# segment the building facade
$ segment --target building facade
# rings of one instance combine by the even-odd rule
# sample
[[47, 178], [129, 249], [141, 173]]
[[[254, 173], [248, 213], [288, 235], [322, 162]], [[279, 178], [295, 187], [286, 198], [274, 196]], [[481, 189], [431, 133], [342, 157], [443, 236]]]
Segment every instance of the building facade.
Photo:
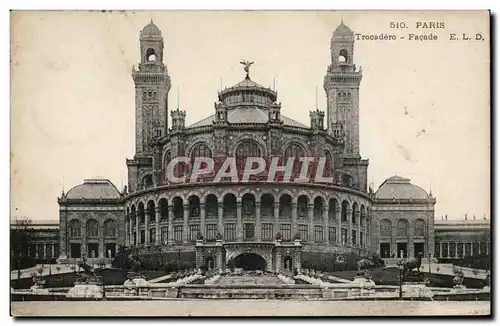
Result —
[[[361, 158], [359, 144], [359, 94], [362, 72], [355, 64], [354, 33], [343, 23], [336, 28], [330, 42], [331, 59], [324, 78], [324, 89], [327, 97], [326, 120], [324, 111], [310, 111], [310, 125], [305, 125], [285, 116], [275, 90], [261, 86], [250, 77], [250, 62], [244, 62], [246, 75], [242, 81], [218, 92], [211, 115], [186, 127], [186, 112], [178, 108], [170, 111], [171, 126], [168, 117], [168, 99], [172, 81], [164, 61], [164, 41], [160, 30], [152, 21], [139, 33], [140, 63], [131, 71], [135, 89], [135, 155], [126, 161], [128, 169], [128, 185], [120, 192], [109, 180], [90, 179], [72, 189], [58, 199], [60, 207], [60, 258], [76, 258], [84, 254], [90, 257], [113, 257], [119, 244], [140, 247], [145, 251], [195, 252], [196, 264], [222, 269], [231, 257], [246, 266], [253, 264], [270, 271], [300, 267], [302, 253], [355, 253], [362, 255], [377, 251], [387, 257], [393, 255], [414, 256], [418, 253], [434, 255], [434, 197], [404, 178], [393, 177], [385, 181], [375, 193], [367, 187], [368, 160]], [[189, 161], [176, 166], [173, 171], [178, 176], [192, 171], [195, 159], [200, 157], [211, 158], [219, 168], [228, 157], [233, 157], [238, 168], [243, 168], [247, 157], [279, 157], [283, 159], [294, 158], [292, 178], [298, 179], [301, 171], [295, 167], [300, 157], [313, 157], [312, 166], [319, 166], [323, 162], [325, 181], [288, 182], [282, 180], [279, 173], [270, 183], [266, 176], [254, 175], [246, 182], [233, 182], [225, 178], [215, 183], [213, 173], [180, 183], [171, 182], [166, 173], [169, 163], [180, 157], [187, 157]]]

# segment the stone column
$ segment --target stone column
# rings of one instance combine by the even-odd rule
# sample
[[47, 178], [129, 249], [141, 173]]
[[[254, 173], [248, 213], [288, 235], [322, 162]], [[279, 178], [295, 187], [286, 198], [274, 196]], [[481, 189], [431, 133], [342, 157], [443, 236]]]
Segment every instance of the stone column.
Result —
[[348, 227], [347, 242], [348, 246], [352, 246], [352, 209], [350, 208], [347, 209], [348, 223]]
[[339, 245], [340, 244], [342, 243], [341, 234], [342, 225], [341, 220], [341, 207], [336, 207], [335, 213], [336, 225], [336, 241]]
[[136, 235], [136, 245], [138, 246], [140, 243], [140, 231], [139, 218], [139, 214], [136, 213], [135, 215], [136, 219], [136, 231], [135, 229]]
[[281, 240], [276, 240], [275, 243], [275, 271], [273, 272], [279, 273], [281, 270], [282, 259], [281, 250]]
[[89, 256], [87, 245], [87, 232], [85, 223], [82, 223], [82, 243], [81, 254], [85, 254], [88, 258]]
[[442, 242], [439, 242], [439, 258], [443, 258]]
[[183, 244], [188, 244], [189, 242], [189, 226], [188, 222], [189, 216], [189, 206], [190, 205], [187, 204], [183, 205]]
[[484, 250], [486, 250], [485, 254], [488, 255], [489, 253], [489, 242], [486, 242], [486, 249]]
[[276, 233], [280, 231], [280, 225], [279, 206], [279, 202], [274, 202], [274, 221], [273, 232], [273, 236], [277, 234]]
[[39, 258], [39, 251], [38, 246], [40, 245], [36, 244], [35, 245], [35, 258], [39, 259], [37, 258]]
[[224, 231], [223, 215], [224, 211], [224, 206], [223, 202], [218, 202], [218, 233], [219, 231], [222, 235]]
[[361, 248], [361, 217], [360, 212], [359, 210], [355, 212], [355, 218], [357, 226], [357, 244], [356, 244], [358, 248]]
[[462, 252], [462, 258], [466, 257], [465, 256], [466, 250], [466, 244], [464, 241], [462, 244], [462, 249], [463, 247]]
[[168, 240], [167, 240], [169, 244], [174, 244], [173, 224], [174, 214], [173, 206], [169, 205], [168, 208]]
[[133, 232], [133, 225], [132, 220], [133, 222], [133, 217], [131, 214], [129, 217], [129, 246], [133, 246], [135, 245], [134, 241]]
[[301, 273], [301, 263], [302, 245], [300, 240], [295, 240], [294, 243], [294, 251], [293, 262], [294, 266], [299, 274]]
[[454, 257], [457, 258], [458, 258], [458, 242], [455, 242], [455, 253]]
[[310, 243], [314, 243], [314, 205], [309, 203], [308, 208], [308, 242]]
[[256, 217], [255, 234], [255, 240], [257, 241], [261, 241], [262, 237], [261, 218], [261, 205], [260, 201], [256, 201], [255, 204], [256, 205], [255, 210]]
[[219, 270], [219, 272], [222, 272], [224, 267], [223, 265], [222, 244], [222, 240], [216, 240], [216, 264], [215, 268]]
[[329, 205], [325, 205], [323, 208], [323, 219], [324, 223], [323, 236], [324, 244], [327, 245], [329, 244], [329, 219], [328, 215], [329, 209]]
[[241, 200], [238, 200], [237, 203], [237, 220], [236, 229], [237, 237], [237, 241], [243, 241], [243, 234], [242, 215], [242, 204]]
[[43, 243], [41, 244], [42, 248], [42, 257], [40, 258], [45, 259], [46, 257], [46, 247], [45, 243]]
[[196, 267], [199, 271], [204, 264], [204, 247], [203, 240], [196, 240]]
[[149, 227], [149, 223], [151, 216], [149, 209], [146, 209], [145, 212], [145, 244], [147, 247], [150, 243], [150, 236]]
[[129, 221], [128, 214], [125, 218], [125, 245], [128, 246], [129, 244]]
[[481, 242], [478, 242], [478, 255], [481, 255]]
[[156, 207], [155, 210], [155, 245], [160, 245], [161, 241], [161, 237], [160, 222], [161, 216], [160, 207]]
[[[410, 221], [409, 220], [408, 226], [408, 230], [409, 234], [408, 235], [408, 257], [411, 258], [415, 257], [414, 246], [414, 240], [413, 238], [414, 234], [414, 230], [413, 223]], [[425, 249], [423, 253], [422, 251], [422, 254], [425, 258]]]
[[361, 216], [364, 222], [363, 227], [364, 240], [363, 243], [365, 248], [369, 248], [368, 241], [369, 236], [368, 235], [368, 221], [366, 213]]
[[200, 233], [201, 233], [203, 237], [205, 237], [206, 231], [205, 218], [206, 220], [206, 207], [204, 202], [202, 203], [200, 203]]
[[99, 224], [99, 252], [97, 253], [99, 258], [104, 258], [105, 256], [105, 239], [104, 230], [104, 226], [103, 224]]
[[55, 244], [52, 244], [51, 247], [52, 257], [54, 258], [58, 258], [56, 257], [55, 256]]
[[292, 239], [294, 238], [298, 231], [297, 220], [297, 204], [296, 202], [292, 202], [292, 224], [291, 228], [292, 234]]

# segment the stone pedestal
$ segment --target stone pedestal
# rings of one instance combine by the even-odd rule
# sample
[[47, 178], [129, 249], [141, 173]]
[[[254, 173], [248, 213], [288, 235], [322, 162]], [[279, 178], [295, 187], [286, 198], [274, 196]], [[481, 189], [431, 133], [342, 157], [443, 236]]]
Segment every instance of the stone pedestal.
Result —
[[352, 282], [350, 284], [351, 288], [348, 294], [349, 297], [372, 296], [376, 295], [375, 294], [375, 283], [371, 280], [368, 279], [363, 276], [356, 276]]
[[[421, 282], [405, 282], [402, 286], [403, 297], [422, 298], [432, 298], [433, 294], [431, 290], [427, 287], [425, 283]], [[396, 292], [396, 295], [399, 296], [399, 288]]]
[[223, 271], [225, 268], [223, 260], [223, 254], [222, 249], [223, 251], [223, 245], [222, 240], [216, 240], [216, 256], [215, 269], [219, 271], [219, 272], [223, 272]]
[[102, 299], [103, 297], [103, 291], [102, 287], [96, 284], [75, 284], [74, 287], [69, 290], [66, 296], [67, 298], [76, 299]]

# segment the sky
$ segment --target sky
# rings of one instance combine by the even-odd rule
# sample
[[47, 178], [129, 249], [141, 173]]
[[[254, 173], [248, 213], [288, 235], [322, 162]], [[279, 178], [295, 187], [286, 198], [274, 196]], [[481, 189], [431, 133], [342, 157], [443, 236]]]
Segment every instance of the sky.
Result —
[[[464, 214], [490, 217], [490, 93], [489, 22], [487, 12], [336, 12], [332, 11], [202, 12], [131, 12], [14, 12], [11, 16], [11, 216], [27, 216], [35, 220], [58, 220], [57, 197], [86, 178], [107, 177], [121, 190], [127, 182], [125, 159], [134, 157], [135, 91], [131, 74], [132, 66], [139, 62], [139, 32], [152, 18], [162, 32], [165, 46], [164, 57], [172, 82], [168, 106], [172, 110], [178, 106], [187, 112], [186, 123], [191, 124], [213, 113], [218, 90], [239, 83], [245, 75], [239, 62], [243, 59], [254, 61], [251, 71], [252, 80], [271, 87], [274, 79], [283, 114], [309, 126], [309, 111], [316, 109], [317, 88], [319, 109], [326, 110], [326, 98], [323, 88], [323, 79], [331, 59], [329, 46], [332, 33], [342, 19], [355, 33], [379, 35], [385, 33], [406, 36], [410, 33], [438, 35], [439, 41], [423, 42], [405, 40], [387, 41], [355, 41], [354, 63], [364, 71], [360, 91], [360, 150], [362, 157], [369, 159], [368, 180], [377, 188], [386, 179], [394, 175], [406, 176], [436, 197], [435, 216], [448, 215], [448, 219], [462, 219]], [[483, 33], [485, 41], [449, 41], [449, 33]], [[415, 29], [416, 22], [444, 22], [446, 28], [434, 30]], [[390, 29], [390, 21], [407, 23], [407, 29]]]

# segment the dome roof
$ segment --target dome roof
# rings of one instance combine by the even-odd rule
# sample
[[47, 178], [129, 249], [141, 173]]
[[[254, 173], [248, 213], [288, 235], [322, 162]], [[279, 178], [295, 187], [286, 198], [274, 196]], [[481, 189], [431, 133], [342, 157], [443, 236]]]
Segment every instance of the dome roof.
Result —
[[141, 36], [143, 37], [154, 36], [161, 36], [161, 32], [159, 28], [151, 21], [148, 25], [145, 26], [141, 32]]
[[430, 197], [425, 190], [417, 186], [410, 183], [410, 179], [405, 178], [398, 176], [394, 176], [384, 181], [375, 194], [376, 199], [427, 199]]
[[[255, 107], [251, 107], [247, 108], [236, 108], [228, 111], [228, 123], [246, 123], [263, 124], [267, 124], [268, 120], [268, 114], [266, 110], [261, 108]], [[187, 127], [190, 128], [205, 126], [212, 126], [215, 119], [215, 114], [208, 117], [197, 122]], [[285, 116], [281, 113], [281, 118], [283, 121], [284, 125], [302, 128], [310, 128], [303, 124]]]
[[354, 40], [354, 34], [352, 30], [342, 22], [341, 23], [335, 30], [333, 36], [334, 39], [339, 39], [346, 40], [344, 39], [352, 40], [350, 39]]
[[85, 179], [83, 183], [74, 187], [68, 191], [65, 198], [72, 199], [115, 199], [120, 198], [121, 195], [117, 188], [107, 179]]

